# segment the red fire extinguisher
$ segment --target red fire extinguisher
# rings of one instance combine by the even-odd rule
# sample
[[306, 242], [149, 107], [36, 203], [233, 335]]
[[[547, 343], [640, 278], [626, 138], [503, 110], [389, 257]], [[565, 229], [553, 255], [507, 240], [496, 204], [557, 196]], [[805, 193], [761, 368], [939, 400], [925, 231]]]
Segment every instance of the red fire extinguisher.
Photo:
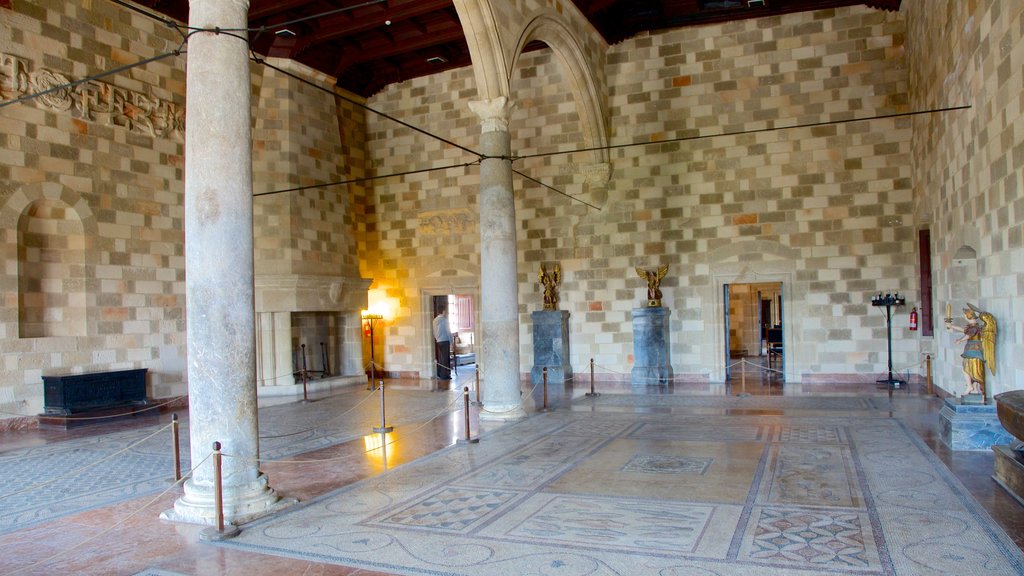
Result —
[[910, 314], [909, 329], [912, 331], [916, 331], [918, 328], [918, 313], [915, 305]]

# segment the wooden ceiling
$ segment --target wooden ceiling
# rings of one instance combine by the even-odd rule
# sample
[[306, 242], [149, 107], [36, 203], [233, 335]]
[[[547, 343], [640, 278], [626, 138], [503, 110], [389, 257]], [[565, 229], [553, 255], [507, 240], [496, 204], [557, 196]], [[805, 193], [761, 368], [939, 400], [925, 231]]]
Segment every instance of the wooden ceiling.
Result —
[[[370, 96], [390, 84], [446, 70], [470, 65], [470, 57], [463, 30], [452, 0], [250, 0], [249, 22], [251, 43], [256, 54], [293, 59], [337, 79], [338, 86], [363, 96]], [[901, 0], [854, 1], [850, 0], [571, 0], [611, 45], [647, 31], [861, 4], [877, 9], [898, 10]], [[187, 23], [188, 0], [135, 0], [138, 4]]]

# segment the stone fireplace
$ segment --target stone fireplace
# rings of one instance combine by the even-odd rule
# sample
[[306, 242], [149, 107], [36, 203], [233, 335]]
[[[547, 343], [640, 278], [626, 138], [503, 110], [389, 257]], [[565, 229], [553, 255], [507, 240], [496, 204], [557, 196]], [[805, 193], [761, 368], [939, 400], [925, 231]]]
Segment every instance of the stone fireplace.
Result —
[[[365, 381], [362, 363], [361, 310], [366, 308], [369, 279], [304, 275], [257, 275], [255, 285], [258, 394], [263, 395], [282, 395], [302, 393], [302, 378], [298, 372], [303, 369], [302, 346], [305, 345], [305, 368], [309, 371], [308, 392]], [[326, 367], [328, 374], [322, 374]]]

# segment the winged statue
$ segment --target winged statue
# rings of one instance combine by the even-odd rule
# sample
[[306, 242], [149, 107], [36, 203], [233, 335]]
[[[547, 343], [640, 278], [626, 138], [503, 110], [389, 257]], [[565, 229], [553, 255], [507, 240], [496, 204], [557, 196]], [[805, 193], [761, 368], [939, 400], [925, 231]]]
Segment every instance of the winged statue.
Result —
[[963, 395], [979, 395], [984, 399], [986, 395], [986, 366], [993, 377], [996, 373], [996, 339], [998, 327], [995, 316], [969, 303], [962, 311], [966, 321], [963, 327], [953, 324], [952, 319], [947, 317], [946, 322], [946, 329], [964, 334], [955, 343], [964, 343], [964, 349], [961, 355], [966, 387]]
[[553, 310], [557, 308], [558, 299], [557, 288], [560, 282], [561, 277], [559, 264], [555, 264], [550, 274], [547, 271], [544, 264], [540, 264], [538, 279], [544, 290], [544, 310]]
[[662, 280], [667, 274], [669, 265], [663, 265], [654, 270], [646, 270], [637, 266], [635, 270], [638, 276], [646, 281], [648, 286], [647, 297], [649, 307], [661, 307], [662, 293], [660, 289], [660, 284]]

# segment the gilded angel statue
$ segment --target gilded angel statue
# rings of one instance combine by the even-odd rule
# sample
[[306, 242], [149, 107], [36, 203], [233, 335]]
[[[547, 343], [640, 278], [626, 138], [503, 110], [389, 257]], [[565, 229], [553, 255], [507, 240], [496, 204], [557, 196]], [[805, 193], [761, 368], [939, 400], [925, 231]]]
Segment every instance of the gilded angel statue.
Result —
[[667, 273], [668, 269], [668, 265], [664, 265], [655, 270], [645, 270], [639, 267], [635, 269], [638, 276], [646, 281], [648, 285], [647, 300], [648, 298], [648, 306], [653, 307], [661, 307], [662, 293], [660, 289], [660, 283]]
[[540, 266], [538, 279], [544, 290], [544, 310], [552, 310], [556, 309], [558, 300], [557, 288], [560, 281], [560, 266], [556, 263], [549, 275], [543, 263]]
[[964, 394], [980, 394], [982, 398], [986, 398], [985, 375], [985, 367], [988, 366], [989, 372], [995, 377], [996, 367], [995, 345], [997, 332], [997, 323], [993, 315], [987, 312], [983, 311], [968, 303], [963, 312], [966, 322], [963, 327], [954, 325], [951, 318], [946, 317], [946, 329], [960, 332], [964, 335], [955, 341], [964, 344], [964, 349], [961, 355], [963, 372], [965, 377], [966, 387]]

